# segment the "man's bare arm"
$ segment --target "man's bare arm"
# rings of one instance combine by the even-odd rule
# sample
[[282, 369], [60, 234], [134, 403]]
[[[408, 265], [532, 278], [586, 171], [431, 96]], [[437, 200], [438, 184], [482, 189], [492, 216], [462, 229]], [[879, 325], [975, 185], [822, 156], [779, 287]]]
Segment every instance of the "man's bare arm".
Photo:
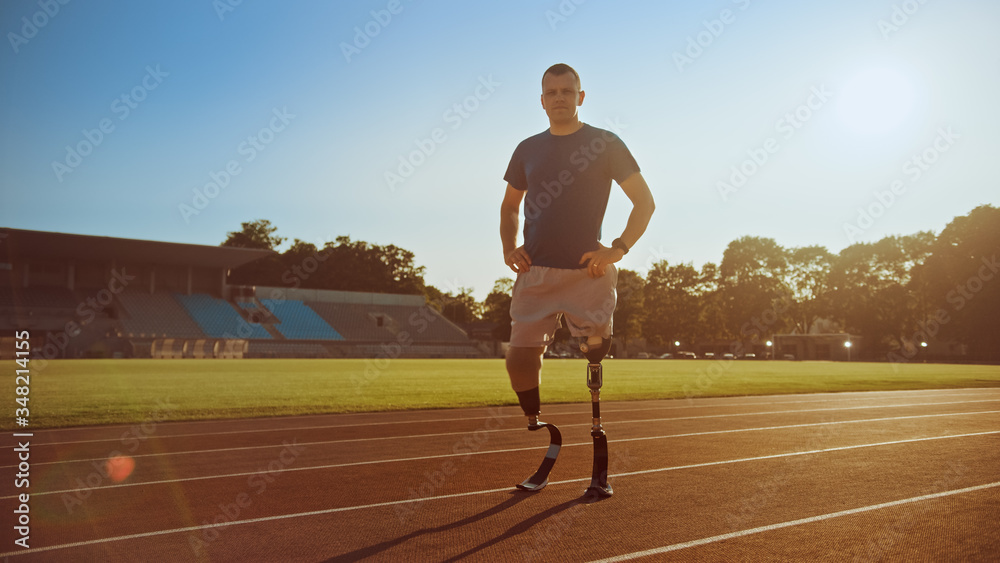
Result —
[[[651, 193], [641, 173], [636, 172], [620, 183], [621, 188], [632, 203], [633, 207], [622, 235], [620, 237], [628, 248], [632, 248], [645, 231], [655, 209], [655, 204]], [[601, 246], [600, 249], [586, 253], [582, 256], [580, 264], [587, 264], [588, 274], [592, 277], [599, 277], [604, 275], [607, 265], [620, 261], [624, 255], [623, 250]]]
[[625, 194], [632, 203], [633, 208], [625, 228], [620, 238], [631, 249], [645, 231], [655, 209], [655, 204], [650, 190], [641, 173], [637, 172], [630, 176], [620, 184]]
[[505, 263], [515, 272], [519, 273], [530, 269], [531, 259], [522, 247], [517, 247], [517, 236], [519, 225], [520, 206], [526, 192], [519, 190], [508, 184], [501, 207], [500, 220], [500, 233]]

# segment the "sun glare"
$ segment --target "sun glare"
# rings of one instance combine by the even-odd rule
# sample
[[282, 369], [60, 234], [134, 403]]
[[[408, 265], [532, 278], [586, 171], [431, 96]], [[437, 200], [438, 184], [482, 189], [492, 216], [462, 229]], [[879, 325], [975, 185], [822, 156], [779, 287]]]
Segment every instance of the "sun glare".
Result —
[[837, 104], [839, 118], [846, 127], [856, 133], [866, 135], [876, 135], [889, 132], [904, 124], [913, 112], [916, 102], [916, 98], [913, 86], [909, 79], [898, 71], [891, 69], [877, 68], [864, 71], [851, 77], [840, 89]]

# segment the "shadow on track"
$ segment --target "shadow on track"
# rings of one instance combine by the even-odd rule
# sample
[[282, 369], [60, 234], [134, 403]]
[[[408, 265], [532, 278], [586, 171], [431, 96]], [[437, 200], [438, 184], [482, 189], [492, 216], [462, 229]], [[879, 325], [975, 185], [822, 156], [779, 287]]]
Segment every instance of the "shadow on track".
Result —
[[[484, 511], [445, 525], [418, 530], [397, 538], [327, 559], [322, 563], [334, 563], [359, 561], [391, 549], [417, 537], [449, 531], [475, 523], [500, 513], [531, 497], [533, 493], [513, 491], [509, 499]], [[590, 495], [586, 495], [563, 503], [531, 517], [513, 526], [499, 536], [446, 560], [450, 562], [461, 560], [500, 542], [526, 532], [536, 525], [577, 505], [590, 504], [603, 500]]]
[[477, 553], [491, 546], [526, 532], [533, 527], [578, 505], [591, 504], [605, 499], [594, 494], [586, 493], [582, 497], [574, 499], [553, 507], [529, 518], [513, 526], [501, 535], [446, 560], [446, 563], [458, 561]]
[[354, 551], [325, 560], [324, 563], [359, 561], [395, 547], [417, 537], [444, 532], [472, 524], [499, 513], [512, 507], [529, 497], [528, 493], [513, 492], [511, 498], [498, 505], [477, 514], [469, 516], [455, 522], [432, 528], [426, 528], [418, 530], [403, 536], [374, 545], [365, 547]]

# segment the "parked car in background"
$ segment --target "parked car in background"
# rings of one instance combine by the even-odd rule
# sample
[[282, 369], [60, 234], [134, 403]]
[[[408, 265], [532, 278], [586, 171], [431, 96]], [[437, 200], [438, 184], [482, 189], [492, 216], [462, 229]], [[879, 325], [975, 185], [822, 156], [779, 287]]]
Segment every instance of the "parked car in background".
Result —
[[661, 355], [658, 357], [661, 359], [672, 359], [673, 357], [674, 356], [670, 353], [665, 353]]
[[687, 351], [681, 351], [676, 353], [676, 357], [679, 359], [698, 359], [695, 353]]

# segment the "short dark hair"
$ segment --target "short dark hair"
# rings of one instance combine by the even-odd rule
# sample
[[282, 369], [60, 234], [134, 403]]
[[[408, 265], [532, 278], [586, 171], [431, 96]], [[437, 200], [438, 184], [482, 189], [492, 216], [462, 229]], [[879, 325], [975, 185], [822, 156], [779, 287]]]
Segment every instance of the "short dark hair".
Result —
[[550, 74], [557, 76], [569, 73], [573, 74], [575, 78], [577, 88], [582, 89], [579, 75], [575, 69], [568, 65], [563, 63], [558, 63], [548, 68], [543, 74], [542, 80], [544, 81], [545, 75]]

